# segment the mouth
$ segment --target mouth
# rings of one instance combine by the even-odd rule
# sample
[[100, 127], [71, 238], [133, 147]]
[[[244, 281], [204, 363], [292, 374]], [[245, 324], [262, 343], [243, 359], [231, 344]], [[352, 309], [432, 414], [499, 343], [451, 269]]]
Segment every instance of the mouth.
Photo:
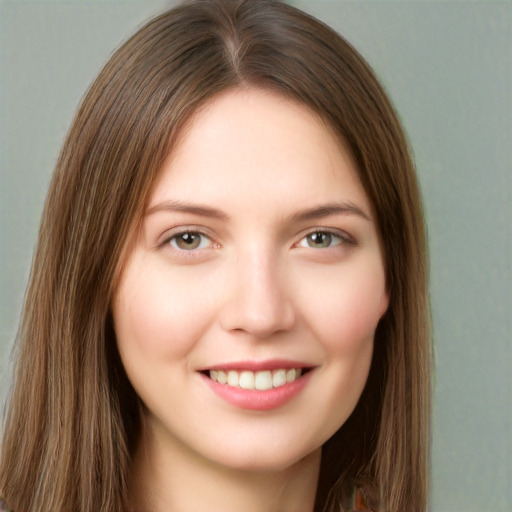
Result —
[[247, 370], [207, 370], [203, 373], [213, 381], [226, 386], [248, 390], [266, 391], [284, 386], [297, 380], [302, 376], [309, 372], [312, 368], [280, 368], [272, 370], [253, 371]]
[[315, 367], [303, 365], [299, 363], [285, 362], [276, 360], [258, 363], [252, 362], [230, 364], [203, 369], [200, 373], [213, 392], [232, 405], [242, 409], [257, 410], [261, 411], [279, 408], [293, 399], [306, 386]]

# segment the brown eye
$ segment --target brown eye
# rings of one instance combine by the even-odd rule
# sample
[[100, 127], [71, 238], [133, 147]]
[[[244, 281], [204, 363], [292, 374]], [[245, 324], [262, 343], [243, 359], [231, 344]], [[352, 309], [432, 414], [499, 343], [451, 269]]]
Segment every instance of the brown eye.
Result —
[[324, 249], [329, 248], [340, 245], [344, 243], [351, 243], [347, 235], [346, 239], [342, 234], [337, 234], [329, 231], [325, 231], [317, 230], [319, 231], [314, 231], [305, 236], [298, 244], [301, 247], [319, 249]]
[[173, 236], [169, 239], [170, 245], [178, 249], [188, 251], [203, 248], [207, 246], [210, 241], [206, 236], [200, 233], [196, 232], [184, 232]]
[[333, 235], [328, 232], [316, 232], [312, 233], [306, 237], [307, 245], [312, 248], [326, 248], [331, 246], [333, 241]]

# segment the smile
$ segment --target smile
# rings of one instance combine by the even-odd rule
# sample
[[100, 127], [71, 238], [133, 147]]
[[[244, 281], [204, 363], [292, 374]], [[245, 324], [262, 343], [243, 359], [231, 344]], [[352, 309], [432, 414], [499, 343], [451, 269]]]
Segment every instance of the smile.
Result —
[[266, 411], [278, 408], [292, 401], [308, 384], [315, 372], [316, 366], [312, 366], [301, 363], [274, 359], [258, 362], [250, 361], [229, 363], [198, 371], [203, 381], [215, 395], [236, 408], [260, 411]]
[[240, 389], [264, 391], [281, 387], [300, 378], [302, 374], [302, 368], [297, 368], [257, 371], [256, 372], [247, 370], [240, 371], [232, 370], [227, 371], [219, 370], [210, 370], [209, 375], [210, 379], [217, 383]]

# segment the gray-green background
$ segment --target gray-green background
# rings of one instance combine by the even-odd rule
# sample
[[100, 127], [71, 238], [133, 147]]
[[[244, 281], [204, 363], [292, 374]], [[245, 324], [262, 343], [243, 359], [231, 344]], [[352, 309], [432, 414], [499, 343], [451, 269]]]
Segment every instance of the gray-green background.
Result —
[[[512, 3], [508, 1], [342, 1], [301, 0], [294, 3], [334, 26], [362, 52], [382, 79], [397, 108], [413, 146], [426, 207], [431, 253], [431, 279], [436, 365], [433, 443], [433, 512], [512, 512], [512, 140]], [[9, 384], [9, 359], [46, 190], [59, 148], [80, 98], [115, 46], [149, 17], [172, 3], [161, 0], [122, 0], [28, 1], [4, 0], [0, 2], [0, 396], [3, 405]]]

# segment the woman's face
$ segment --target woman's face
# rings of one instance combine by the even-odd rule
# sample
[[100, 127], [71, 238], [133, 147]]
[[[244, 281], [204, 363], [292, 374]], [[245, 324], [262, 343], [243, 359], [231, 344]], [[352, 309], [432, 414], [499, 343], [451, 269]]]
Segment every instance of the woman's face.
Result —
[[366, 381], [372, 356], [374, 331], [388, 304], [383, 261], [374, 217], [350, 156], [321, 121], [304, 106], [270, 93], [246, 88], [227, 91], [208, 103], [193, 119], [165, 163], [153, 191], [138, 241], [125, 263], [112, 306], [119, 350], [128, 377], [147, 409], [147, 424], [154, 439], [165, 449], [183, 451], [221, 465], [239, 469], [274, 470], [285, 468], [314, 452], [346, 421], [357, 403]]

